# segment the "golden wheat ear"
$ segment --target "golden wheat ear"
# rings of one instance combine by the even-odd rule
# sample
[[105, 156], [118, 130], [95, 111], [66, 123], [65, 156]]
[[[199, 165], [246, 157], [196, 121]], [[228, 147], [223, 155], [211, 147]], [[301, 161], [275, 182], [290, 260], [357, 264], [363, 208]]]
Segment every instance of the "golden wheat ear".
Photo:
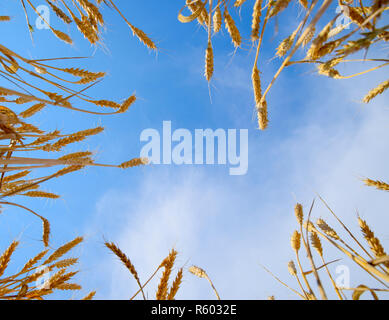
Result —
[[136, 281], [139, 286], [143, 296], [144, 300], [146, 300], [141, 283], [139, 277], [138, 273], [135, 267], [131, 261], [123, 251], [116, 245], [112, 242], [111, 243], [107, 242], [105, 242], [105, 246], [113, 253], [116, 255], [116, 256], [130, 272]]
[[176, 250], [172, 249], [168, 256], [167, 256], [161, 264], [164, 267], [164, 271], [160, 280], [156, 294], [156, 299], [159, 300], [167, 300], [168, 296], [168, 285], [171, 273], [178, 253]]
[[189, 272], [198, 277], [206, 279], [210, 284], [218, 300], [221, 300], [219, 294], [210, 278], [204, 269], [201, 268], [196, 266], [192, 266], [189, 268]]

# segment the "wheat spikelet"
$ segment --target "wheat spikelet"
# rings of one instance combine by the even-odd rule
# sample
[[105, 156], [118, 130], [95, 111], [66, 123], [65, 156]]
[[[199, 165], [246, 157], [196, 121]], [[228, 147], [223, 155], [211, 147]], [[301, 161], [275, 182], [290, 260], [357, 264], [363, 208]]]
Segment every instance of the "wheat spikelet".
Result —
[[19, 243], [20, 242], [14, 241], [11, 244], [1, 256], [0, 259], [0, 276], [2, 276], [7, 267], [12, 255], [14, 252]]
[[27, 294], [28, 290], [28, 286], [25, 284], [23, 284], [20, 289], [17, 295], [17, 298], [15, 299], [19, 299], [23, 297]]
[[49, 250], [50, 249], [45, 249], [47, 250], [42, 251], [39, 253], [34, 257], [29, 260], [24, 266], [20, 272], [21, 273], [23, 273], [27, 271], [31, 268], [40, 260], [46, 255]]
[[138, 37], [138, 39], [150, 49], [154, 50], [158, 49], [157, 48], [153, 41], [148, 37], [146, 33], [141, 30], [130, 24], [131, 25], [129, 25], [134, 35]]
[[93, 291], [91, 292], [86, 296], [81, 300], [92, 300], [96, 293], [97, 292]]
[[133, 265], [131, 261], [115, 244], [111, 242], [112, 243], [105, 242], [105, 246], [113, 252], [125, 266], [130, 272], [133, 276], [137, 283], [141, 289], [143, 296], [144, 296], [141, 283], [137, 272], [134, 265]]
[[276, 52], [277, 56], [282, 57], [289, 51], [293, 44], [297, 31], [296, 29], [295, 32], [283, 40], [277, 48]]
[[280, 12], [284, 10], [289, 4], [290, 0], [277, 0], [274, 5], [270, 12], [270, 17], [274, 17], [276, 15]]
[[292, 235], [291, 240], [291, 246], [294, 251], [298, 252], [300, 250], [301, 244], [301, 236], [300, 234], [296, 229]]
[[252, 71], [252, 82], [254, 94], [255, 101], [256, 105], [260, 105], [260, 104], [262, 97], [261, 87], [260, 74], [258, 69], [255, 65]]
[[256, 106], [258, 121], [259, 128], [262, 130], [266, 129], [268, 124], [267, 111], [267, 105], [266, 101], [262, 99], [261, 86], [260, 80], [259, 71], [256, 65], [255, 65], [252, 71], [252, 83], [254, 92], [254, 96], [256, 104]]
[[52, 268], [56, 268], [60, 269], [62, 268], [66, 268], [75, 264], [79, 261], [78, 260], [77, 258], [70, 258], [66, 259], [59, 261], [49, 267]]
[[[186, 4], [192, 13], [193, 14], [197, 12], [199, 10], [200, 6], [196, 0], [196, 2], [192, 0], [186, 0]], [[202, 10], [202, 11], [198, 17], [197, 18], [198, 23], [202, 25], [207, 25], [208, 23], [207, 18], [208, 20], [208, 14], [207, 16], [206, 11], [204, 15], [204, 10]]]
[[23, 194], [22, 194], [23, 196], [34, 197], [40, 197], [45, 198], [56, 199], [60, 198], [60, 196], [53, 193], [46, 192], [42, 191], [30, 191]]
[[323, 250], [321, 242], [319, 237], [316, 232], [312, 232], [311, 235], [311, 241], [314, 248], [316, 249], [320, 256], [323, 256]]
[[264, 99], [259, 106], [258, 104], [257, 107], [257, 111], [258, 125], [260, 130], [264, 130], [267, 128], [269, 120], [268, 122], [267, 102]]
[[333, 68], [327, 69], [329, 68], [323, 68], [323, 64], [320, 64], [318, 67], [318, 73], [322, 75], [323, 75], [336, 79], [340, 79], [341, 77], [340, 73], [335, 69]]
[[251, 37], [252, 41], [254, 41], [258, 40], [259, 36], [259, 32], [261, 19], [261, 12], [262, 0], [256, 0], [255, 5], [254, 3], [252, 18]]
[[73, 165], [66, 167], [62, 169], [61, 169], [55, 173], [55, 176], [58, 177], [74, 172], [82, 169], [86, 166], [83, 165]]
[[49, 257], [43, 264], [46, 265], [57, 260], [68, 252], [83, 241], [83, 239], [82, 237], [78, 237], [73, 240], [60, 247], [52, 253]]
[[304, 47], [309, 44], [310, 40], [311, 41], [315, 34], [316, 30], [315, 26], [314, 28], [313, 26], [308, 32], [304, 38], [302, 42], [302, 44]]
[[335, 240], [340, 240], [340, 238], [334, 229], [333, 229], [322, 219], [318, 219], [316, 223], [317, 223], [318, 227], [328, 236]]
[[179, 289], [182, 282], [183, 274], [183, 269], [181, 268], [178, 272], [176, 277], [173, 283], [168, 295], [167, 300], [174, 300], [175, 296]]
[[12, 187], [10, 187], [8, 191], [3, 193], [3, 197], [14, 195], [15, 195], [23, 191], [31, 190], [39, 188], [39, 185], [32, 183], [28, 182], [30, 183], [23, 183], [23, 184]]
[[[342, 10], [343, 14], [347, 17], [354, 23], [360, 26], [364, 23], [365, 19], [364, 18], [355, 8], [348, 5], [344, 5]], [[365, 24], [364, 28], [372, 29], [372, 24], [369, 22]]]
[[[379, 258], [387, 255], [380, 241], [375, 235], [373, 231], [370, 228], [365, 221], [358, 217], [358, 222], [359, 224], [364, 237], [367, 242], [368, 243], [371, 250], [377, 258]], [[385, 266], [389, 268], [389, 262], [385, 262]]]
[[220, 297], [216, 289], [211, 280], [205, 271], [205, 270], [202, 269], [196, 266], [192, 266], [189, 268], [189, 272], [198, 277], [201, 278], [207, 279], [211, 286], [218, 300], [220, 300]]
[[288, 264], [288, 269], [289, 273], [293, 276], [297, 276], [297, 270], [293, 261], [290, 261]]
[[133, 95], [131, 96], [124, 101], [121, 105], [119, 109], [120, 113], [123, 113], [127, 111], [134, 102], [135, 104], [136, 98], [136, 97], [137, 96]]
[[61, 40], [69, 44], [73, 44], [73, 42], [71, 38], [65, 33], [59, 30], [52, 29], [52, 31], [55, 35], [57, 37]]
[[243, 5], [246, 0], [236, 0], [234, 4], [235, 7], [239, 7]]
[[371, 90], [367, 93], [363, 99], [364, 104], [365, 103], [368, 103], [374, 98], [378, 95], [382, 94], [385, 90], [389, 88], [389, 80], [386, 80], [380, 84], [375, 88]]
[[214, 60], [212, 44], [209, 40], [208, 45], [206, 50], [205, 61], [205, 76], [208, 82], [210, 81], [213, 75], [214, 69]]
[[67, 269], [60, 269], [60, 271], [52, 277], [49, 281], [49, 285], [50, 289], [57, 289], [66, 282], [68, 281], [78, 273], [76, 272], [70, 272], [65, 274], [65, 270]]
[[28, 175], [31, 171], [27, 170], [23, 171], [21, 171], [15, 174], [4, 177], [3, 182], [9, 182], [15, 180], [17, 180], [24, 177]]
[[294, 210], [296, 218], [300, 226], [301, 224], [302, 226], [303, 220], [303, 208], [301, 204], [297, 203], [295, 206]]
[[308, 232], [315, 232], [316, 230], [314, 224], [310, 221], [305, 221], [303, 225], [304, 229], [308, 230]]
[[20, 113], [19, 115], [23, 118], [27, 118], [32, 116], [43, 109], [46, 105], [45, 103], [39, 103], [32, 106], [26, 110]]
[[41, 218], [43, 225], [43, 234], [42, 239], [45, 247], [47, 247], [49, 246], [50, 228], [50, 224], [48, 220], [42, 217]]
[[59, 69], [62, 71], [70, 74], [77, 77], [88, 78], [92, 78], [97, 79], [105, 76], [107, 74], [104, 72], [91, 72], [83, 69], [77, 68], [66, 68], [62, 69]]
[[58, 136], [60, 132], [57, 130], [54, 131], [44, 135], [42, 135], [34, 141], [28, 145], [31, 145], [29, 146], [39, 145], [43, 143], [47, 142], [56, 138], [58, 138]]
[[135, 278], [137, 280], [139, 280], [138, 274], [134, 266], [128, 257], [121, 251], [119, 247], [117, 247], [114, 243], [110, 242], [112, 243], [105, 242], [105, 246], [112, 251], [127, 268]]
[[99, 126], [99, 127], [94, 128], [80, 131], [72, 134], [67, 137], [58, 140], [58, 141], [51, 145], [49, 144], [44, 146], [43, 149], [45, 151], [60, 151], [61, 149], [69, 144], [76, 142], [79, 142], [83, 140], [87, 137], [89, 136], [96, 135], [104, 131], [104, 128]]
[[96, 30], [91, 23], [91, 21], [84, 15], [82, 15], [82, 19], [80, 21], [78, 18], [74, 17], [73, 18], [76, 23], [78, 28], [84, 36], [91, 44], [95, 44], [99, 41], [99, 37], [97, 33], [96, 34]]
[[87, 13], [89, 17], [90, 20], [95, 24], [99, 23], [100, 25], [104, 25], [104, 22], [103, 17], [98, 8], [92, 3], [86, 0], [79, 0], [79, 2], [82, 7]]
[[43, 275], [49, 271], [45, 268], [35, 272], [24, 279], [24, 283], [27, 284], [35, 281], [41, 277]]
[[11, 19], [11, 17], [9, 16], [0, 16], [0, 22], [6, 21], [10, 21]]
[[[322, 46], [325, 41], [327, 41], [330, 32], [334, 21], [330, 21], [321, 31], [318, 35], [312, 42], [311, 46], [307, 52], [306, 59], [310, 59], [314, 60], [319, 58], [318, 52]], [[319, 55], [323, 57], [324, 54]], [[323, 48], [322, 51], [323, 53]]]
[[107, 100], [98, 100], [94, 101], [88, 101], [96, 105], [101, 107], [105, 107], [117, 109], [120, 109], [121, 105], [113, 101]]
[[164, 271], [160, 280], [160, 281], [156, 295], [156, 299], [159, 300], [165, 300], [167, 299], [168, 289], [168, 283], [172, 269], [176, 259], [177, 253], [178, 252], [173, 249], [169, 254], [167, 258], [164, 261]]
[[318, 48], [313, 57], [316, 60], [326, 55], [331, 53], [339, 46], [342, 41], [341, 39], [336, 39], [338, 40], [331, 41], [326, 43]]
[[220, 30], [222, 26], [222, 15], [221, 11], [220, 6], [218, 6], [215, 11], [214, 15], [213, 16], [213, 27], [214, 33], [218, 33]]
[[206, 273], [202, 268], [196, 266], [192, 266], [189, 268], [189, 272], [196, 276], [200, 278], [204, 278], [207, 279], [208, 277]]
[[340, 58], [334, 58], [324, 63], [320, 63], [317, 68], [318, 68], [318, 73], [324, 75], [331, 77], [336, 79], [341, 77], [338, 71], [335, 69], [333, 67], [340, 63], [343, 59], [343, 57], [338, 57]]
[[31, 132], [39, 134], [45, 133], [43, 131], [31, 124], [25, 123], [21, 123], [21, 126], [17, 128], [18, 133]]
[[55, 288], [59, 290], [80, 290], [83, 288], [80, 285], [72, 283], [64, 283], [57, 285]]
[[57, 16], [63, 21], [68, 24], [70, 24], [72, 21], [62, 10], [51, 2], [52, 1], [47, 0], [46, 1]]
[[73, 160], [81, 158], [88, 157], [92, 155], [92, 152], [77, 152], [73, 153], [63, 156], [57, 159], [60, 160]]
[[233, 19], [226, 8], [224, 12], [224, 19], [226, 28], [231, 37], [233, 43], [235, 47], [239, 47], [241, 44], [241, 36], [239, 32]]
[[57, 288], [61, 285], [68, 281], [75, 276], [78, 272], [71, 272], [65, 273], [65, 270], [67, 269], [60, 269], [60, 272], [57, 274], [61, 273], [62, 274], [55, 277], [53, 277], [53, 281], [50, 281], [51, 290], [52, 289]]
[[127, 162], [122, 163], [119, 167], [125, 169], [134, 167], [142, 165], [147, 165], [149, 162], [147, 158], [135, 158]]

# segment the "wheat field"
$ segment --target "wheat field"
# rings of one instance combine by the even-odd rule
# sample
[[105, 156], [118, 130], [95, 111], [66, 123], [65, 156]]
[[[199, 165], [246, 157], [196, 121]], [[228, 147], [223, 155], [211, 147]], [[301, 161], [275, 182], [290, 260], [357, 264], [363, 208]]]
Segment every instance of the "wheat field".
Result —
[[[130, 94], [122, 101], [115, 101], [110, 97], [91, 97], [88, 92], [92, 89], [104, 86], [105, 70], [88, 70], [81, 57], [63, 57], [32, 59], [27, 52], [19, 52], [1, 41], [0, 45], [1, 81], [0, 88], [1, 170], [0, 187], [2, 208], [11, 207], [31, 215], [42, 224], [41, 251], [36, 255], [27, 256], [23, 265], [12, 267], [14, 253], [18, 251], [20, 244], [18, 240], [8, 243], [1, 242], [3, 252], [0, 258], [0, 299], [37, 300], [49, 299], [55, 291], [80, 291], [82, 286], [74, 281], [78, 259], [68, 255], [84, 241], [82, 235], [56, 248], [51, 245], [56, 235], [51, 233], [51, 226], [56, 224], [55, 218], [49, 219], [18, 200], [22, 197], [58, 200], [61, 196], [44, 188], [47, 181], [51, 182], [89, 167], [113, 168], [123, 170], [148, 165], [149, 159], [137, 156], [137, 150], [133, 150], [134, 158], [120, 163], [100, 163], [95, 160], [95, 154], [83, 145], [87, 139], [102, 134], [105, 127], [81, 128], [75, 132], [57, 129], [57, 123], [52, 123], [52, 129], [41, 128], [35, 118], [48, 109], [56, 109], [89, 116], [121, 117], [137, 106], [137, 94]], [[244, 58], [249, 61], [251, 78], [246, 82], [251, 89], [252, 107], [243, 110], [255, 113], [257, 134], [279, 124], [272, 120], [272, 94], [284, 72], [311, 64], [316, 73], [336, 81], [365, 76], [367, 80], [364, 94], [353, 98], [366, 105], [378, 97], [387, 94], [389, 80], [374, 84], [369, 78], [377, 70], [387, 68], [389, 64], [388, 53], [389, 27], [387, 17], [388, 1], [382, 0], [352, 2], [325, 0], [272, 1], [252, 0], [186, 0], [177, 5], [176, 19], [181, 25], [193, 24], [194, 36], [204, 40], [203, 73], [211, 97], [214, 93], [213, 84], [221, 71], [217, 63], [219, 38], [215, 40], [219, 34], [235, 55], [242, 51], [254, 52]], [[339, 223], [339, 229], [334, 229], [322, 218], [313, 221], [311, 215], [316, 207], [304, 208], [299, 203], [294, 208], [298, 229], [292, 233], [291, 246], [295, 259], [286, 264], [286, 268], [294, 279], [291, 285], [271, 273], [271, 260], [263, 268], [298, 297], [305, 300], [328, 299], [328, 285], [339, 300], [351, 299], [358, 300], [362, 296], [377, 299], [389, 291], [389, 258], [380, 239], [375, 234], [368, 223], [358, 216], [359, 232], [351, 231], [327, 204], [324, 198], [318, 197], [327, 209], [327, 213]], [[45, 23], [53, 38], [70, 46], [76, 45], [72, 38], [79, 34], [96, 50], [106, 50], [104, 38], [109, 19], [114, 14], [137, 42], [153, 57], [164, 53], [157, 39], [163, 36], [148, 26], [136, 26], [131, 21], [132, 12], [121, 9], [120, 1], [106, 0], [49, 0], [43, 1], [19, 0], [18, 12], [25, 17], [26, 30], [32, 41], [23, 45], [28, 48], [34, 39], [40, 36], [33, 23], [37, 16]], [[209, 283], [209, 288], [219, 300], [224, 297], [205, 270], [209, 261], [197, 261], [202, 267], [178, 265], [177, 258], [180, 253], [173, 248], [147, 279], [141, 279], [134, 261], [116, 244], [106, 239], [102, 253], [108, 257], [110, 252], [122, 263], [134, 279], [137, 289], [128, 299], [149, 299], [146, 289], [153, 293], [152, 298], [158, 300], [174, 300], [180, 291], [185, 289], [185, 278], [194, 276]], [[325, 243], [335, 249], [375, 281], [376, 288], [359, 283], [352, 287], [338, 287], [329, 267], [338, 257], [327, 257]], [[296, 29], [290, 29], [286, 39], [279, 36], [272, 25], [288, 26], [282, 15], [298, 5], [299, 14]], [[378, 177], [366, 177], [355, 182], [383, 193], [389, 192], [389, 184]], [[346, 65], [348, 71], [361, 62], [374, 64], [361, 71], [343, 74]], [[49, 22], [37, 8], [43, 2], [53, 13]], [[13, 22], [13, 17], [2, 11], [0, 18], [0, 28]], [[340, 14], [332, 9], [339, 5], [349, 24], [337, 24]], [[275, 61], [268, 61], [262, 58], [262, 53], [272, 50]], [[243, 9], [251, 11], [250, 20], [242, 20], [240, 14]], [[264, 74], [268, 63], [274, 63], [274, 74]], [[83, 300], [91, 300], [96, 293], [92, 287]], [[41, 287], [36, 281], [48, 273], [49, 277]], [[270, 44], [263, 39], [272, 34], [277, 39]], [[311, 270], [305, 270], [301, 261], [303, 255]], [[147, 286], [160, 276], [156, 289]], [[70, 152], [74, 145], [78, 151]], [[129, 93], [137, 88], [128, 88]]]

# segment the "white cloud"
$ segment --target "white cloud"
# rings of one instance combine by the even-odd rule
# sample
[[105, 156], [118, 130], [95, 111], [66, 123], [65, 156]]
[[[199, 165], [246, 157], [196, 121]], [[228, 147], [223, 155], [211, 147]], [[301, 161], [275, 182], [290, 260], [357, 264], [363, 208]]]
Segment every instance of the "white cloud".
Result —
[[[132, 186], [126, 191], [111, 190], [98, 202], [96, 220], [91, 227], [104, 226], [103, 231], [131, 257], [144, 281], [173, 246], [180, 252], [178, 266], [196, 264], [207, 270], [223, 298], [240, 299], [262, 299], [273, 293], [279, 298], [294, 298], [292, 294], [259, 268], [259, 262], [265, 265], [295, 287], [294, 281], [287, 273], [286, 264], [293, 256], [289, 246], [289, 238], [295, 227], [293, 208], [296, 201], [301, 201], [307, 210], [316, 192], [323, 196], [344, 221], [357, 230], [356, 209], [367, 219], [380, 237], [388, 240], [386, 212], [381, 211], [387, 206], [388, 194], [363, 186], [359, 177], [366, 176], [389, 180], [387, 161], [389, 147], [389, 112], [382, 101], [363, 109], [351, 101], [363, 95], [359, 81], [354, 82], [330, 84], [325, 80], [318, 80], [323, 86], [312, 95], [300, 101], [305, 104], [303, 115], [288, 138], [282, 135], [282, 130], [277, 132], [280, 136], [266, 139], [258, 132], [250, 141], [249, 171], [247, 176], [237, 178], [222, 174], [216, 169], [205, 167], [171, 167], [155, 166], [145, 171], [145, 180], [136, 189]], [[107, 257], [99, 262], [99, 270], [111, 279], [109, 290], [111, 298], [127, 298], [137, 290], [135, 283], [120, 264]], [[178, 298], [207, 299], [215, 298], [206, 281], [187, 274]], [[318, 203], [314, 211], [314, 217], [324, 216], [335, 226], [334, 220], [324, 206]], [[360, 272], [352, 271], [351, 284], [357, 285], [366, 280]], [[325, 250], [331, 254], [328, 259], [342, 257], [342, 263], [353, 266], [347, 259], [333, 250]], [[147, 292], [151, 298], [155, 295], [156, 282], [149, 285]], [[310, 89], [308, 79], [306, 88]]]

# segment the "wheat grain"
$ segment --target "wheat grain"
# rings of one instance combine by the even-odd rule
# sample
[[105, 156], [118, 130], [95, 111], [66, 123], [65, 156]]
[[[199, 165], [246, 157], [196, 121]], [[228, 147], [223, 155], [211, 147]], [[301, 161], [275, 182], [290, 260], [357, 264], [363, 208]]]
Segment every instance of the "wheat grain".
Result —
[[333, 229], [322, 219], [318, 219], [316, 223], [317, 223], [318, 227], [328, 236], [335, 240], [340, 240], [340, 238], [334, 229]]
[[146, 158], [135, 158], [127, 162], [122, 163], [119, 167], [125, 169], [134, 167], [142, 165], [147, 165], [149, 162], [150, 161]]
[[20, 272], [21, 273], [23, 273], [27, 271], [31, 268], [48, 253], [49, 250], [47, 249], [43, 251], [42, 251], [39, 253], [34, 257], [29, 260], [24, 266]]
[[213, 16], [213, 27], [214, 33], [218, 33], [220, 30], [222, 26], [222, 13], [220, 7], [221, 6], [218, 6], [215, 11], [215, 12]]
[[276, 0], [276, 1], [270, 12], [270, 17], [273, 17], [282, 11], [289, 5], [290, 1], [291, 0]]
[[260, 130], [265, 130], [268, 126], [268, 120], [267, 103], [263, 98], [260, 105], [257, 105], [257, 111], [258, 125]]
[[58, 249], [53, 252], [43, 264], [46, 265], [57, 260], [67, 253], [72, 249], [83, 241], [83, 238], [81, 237], [76, 237], [75, 239], [58, 248]]
[[312, 232], [311, 234], [311, 238], [312, 246], [316, 249], [320, 256], [323, 256], [323, 250], [321, 242], [319, 237], [316, 232]]
[[214, 60], [212, 44], [209, 40], [208, 45], [206, 50], [205, 61], [205, 76], [208, 82], [210, 81], [213, 75], [214, 69]]
[[294, 251], [297, 252], [300, 250], [301, 244], [301, 235], [296, 229], [292, 235], [291, 240], [291, 246]]
[[[358, 217], [358, 222], [359, 224], [364, 237], [367, 242], [368, 243], [371, 250], [377, 258], [379, 258], [387, 255], [379, 239], [378, 239], [365, 221]], [[389, 262], [385, 262], [385, 266], [389, 268]]]
[[255, 41], [259, 39], [259, 33], [261, 18], [261, 14], [262, 0], [256, 0], [255, 5], [254, 3], [252, 18], [251, 37], [252, 41]]
[[363, 99], [363, 101], [364, 103], [368, 103], [374, 98], [378, 95], [382, 94], [385, 90], [389, 88], [389, 80], [386, 80], [380, 84], [375, 88], [371, 89], [365, 96]]
[[0, 257], [0, 275], [1, 277], [8, 266], [8, 265], [11, 259], [11, 257], [19, 243], [18, 241], [13, 241], [11, 244]]
[[60, 196], [52, 193], [41, 191], [30, 191], [23, 194], [22, 194], [23, 196], [34, 197], [40, 197], [45, 198], [56, 199], [60, 198]]
[[66, 268], [75, 264], [79, 261], [78, 260], [77, 258], [69, 258], [57, 262], [53, 264], [50, 268], [56, 268], [60, 269], [62, 268]]
[[290, 261], [288, 264], [288, 269], [289, 273], [293, 276], [297, 276], [297, 270], [293, 261]]
[[52, 30], [56, 37], [57, 37], [61, 40], [69, 44], [73, 44], [73, 42], [71, 38], [65, 33], [59, 30], [52, 29]]
[[92, 300], [96, 293], [97, 292], [93, 291], [91, 292], [86, 296], [81, 300]]
[[46, 1], [57, 16], [63, 21], [68, 24], [70, 24], [72, 21], [62, 10], [51, 2], [52, 1], [47, 0]]
[[173, 249], [169, 254], [167, 258], [164, 261], [164, 271], [160, 280], [160, 281], [156, 295], [156, 299], [159, 300], [166, 300], [168, 296], [168, 282], [176, 259], [177, 253], [178, 252]]
[[233, 19], [226, 8], [224, 12], [224, 20], [226, 28], [230, 36], [235, 47], [240, 47], [241, 43], [241, 36], [239, 32]]
[[175, 297], [179, 289], [182, 282], [183, 274], [183, 269], [181, 268], [178, 272], [176, 277], [173, 283], [168, 295], [167, 300], [174, 300]]
[[303, 208], [301, 204], [297, 203], [295, 206], [294, 210], [296, 218], [300, 226], [301, 224], [302, 226], [303, 220]]

